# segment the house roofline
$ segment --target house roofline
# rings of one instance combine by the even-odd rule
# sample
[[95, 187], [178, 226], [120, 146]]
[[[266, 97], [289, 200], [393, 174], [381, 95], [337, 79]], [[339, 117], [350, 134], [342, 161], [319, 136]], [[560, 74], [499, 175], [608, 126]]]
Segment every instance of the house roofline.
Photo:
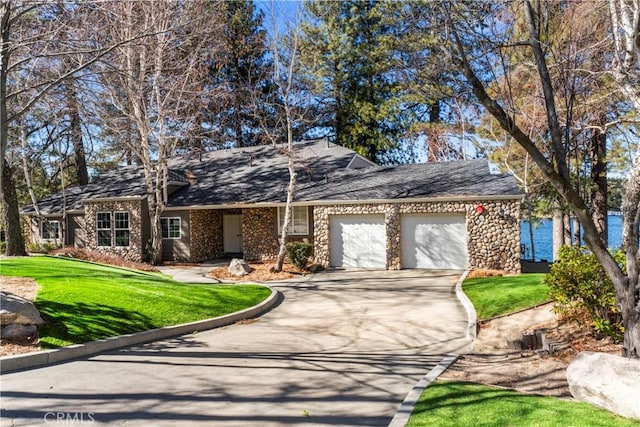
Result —
[[[386, 204], [411, 203], [459, 202], [468, 201], [472, 202], [481, 201], [504, 200], [522, 200], [525, 195], [496, 195], [474, 196], [465, 195], [467, 196], [450, 196], [415, 198], [381, 199], [349, 200], [321, 200], [292, 202], [291, 206], [317, 206], [338, 205], [361, 204]], [[165, 207], [164, 211], [204, 210], [211, 209], [230, 209], [253, 208], [261, 208], [280, 207], [287, 204], [283, 202], [277, 203], [269, 202], [267, 203], [245, 203], [214, 205], [203, 205], [175, 206]]]
[[142, 196], [125, 196], [113, 197], [109, 197], [101, 198], [103, 197], [93, 198], [88, 198], [81, 201], [82, 204], [88, 203], [101, 202], [124, 201], [139, 201], [145, 199], [146, 195]]
[[[51, 218], [60, 218], [64, 215], [60, 212], [56, 212], [58, 213], [41, 213], [40, 217]], [[22, 216], [28, 216], [36, 218], [38, 217], [36, 213], [34, 212], [20, 212], [21, 217]], [[67, 210], [66, 213], [67, 215], [72, 214], [84, 214], [84, 210]]]
[[353, 157], [351, 159], [346, 167], [346, 169], [350, 169], [351, 166], [353, 162], [357, 159], [359, 159], [369, 163], [370, 166], [379, 166], [374, 162], [361, 155], [357, 153], [355, 153]]

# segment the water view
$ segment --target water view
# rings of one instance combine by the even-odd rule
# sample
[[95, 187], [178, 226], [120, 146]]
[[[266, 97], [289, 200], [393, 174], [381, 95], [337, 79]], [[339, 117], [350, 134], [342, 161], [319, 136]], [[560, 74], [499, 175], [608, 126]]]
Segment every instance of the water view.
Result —
[[[533, 238], [535, 247], [535, 261], [543, 260], [552, 261], [553, 248], [552, 243], [553, 233], [552, 221], [550, 218], [534, 222]], [[608, 215], [608, 239], [609, 247], [616, 248], [620, 246], [622, 238], [622, 217], [615, 215]], [[521, 221], [521, 244], [524, 245], [525, 253], [521, 255], [523, 259], [532, 259], [532, 249], [529, 231], [529, 226], [528, 221]]]

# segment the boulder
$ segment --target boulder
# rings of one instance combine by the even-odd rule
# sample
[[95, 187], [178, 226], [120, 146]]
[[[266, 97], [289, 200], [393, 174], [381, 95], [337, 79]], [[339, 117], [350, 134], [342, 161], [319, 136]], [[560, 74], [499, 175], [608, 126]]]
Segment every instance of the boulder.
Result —
[[7, 326], [0, 329], [0, 338], [11, 341], [14, 340], [23, 340], [35, 338], [37, 334], [37, 326], [35, 325], [11, 324]]
[[640, 419], [640, 406], [639, 402], [640, 390], [640, 359], [632, 359], [604, 353], [581, 352], [568, 367], [566, 372], [571, 394], [577, 399], [603, 408], [623, 416]]
[[32, 302], [16, 295], [4, 292], [0, 292], [0, 324], [3, 325], [17, 324], [26, 325], [40, 325], [44, 323], [38, 310]]
[[253, 270], [245, 261], [240, 259], [234, 258], [230, 263], [228, 270], [229, 273], [234, 276], [243, 276], [249, 274]]

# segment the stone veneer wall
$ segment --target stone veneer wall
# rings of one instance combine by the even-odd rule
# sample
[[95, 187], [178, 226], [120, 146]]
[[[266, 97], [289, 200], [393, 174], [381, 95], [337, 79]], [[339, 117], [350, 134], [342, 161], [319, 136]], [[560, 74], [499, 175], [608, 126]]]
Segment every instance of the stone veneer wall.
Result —
[[[243, 247], [245, 260], [252, 260], [271, 261], [276, 259], [278, 254], [280, 245], [277, 212], [279, 208], [246, 208], [242, 210], [243, 218]], [[313, 207], [307, 207], [309, 217], [309, 235], [293, 235], [287, 236], [287, 242], [300, 241], [306, 241], [311, 242], [313, 235]]]
[[[144, 260], [145, 243], [142, 236], [142, 206], [143, 200], [121, 200], [119, 201], [101, 201], [85, 202], [85, 213], [86, 235], [87, 247], [98, 252], [119, 256], [126, 259], [139, 262]], [[99, 212], [129, 212], [130, 245], [127, 247], [97, 247], [96, 214]], [[143, 219], [148, 222], [148, 217]]]
[[277, 208], [248, 208], [243, 210], [243, 224], [242, 222], [244, 259], [247, 260], [272, 260], [277, 258], [279, 248], [278, 237], [276, 228], [277, 212]]
[[[329, 215], [362, 214], [385, 214], [387, 257], [386, 268], [392, 270], [401, 269], [400, 215], [408, 213], [463, 213], [466, 218], [468, 260], [469, 268], [501, 269], [513, 273], [520, 273], [520, 237], [519, 200], [472, 201], [464, 202], [443, 202], [364, 204], [314, 206], [314, 245], [315, 261], [325, 266], [330, 266]], [[475, 209], [479, 204], [485, 208], [483, 214], [477, 213]]]
[[220, 258], [224, 255], [223, 236], [223, 211], [219, 210], [191, 210], [189, 215], [190, 233], [190, 262], [199, 262], [210, 259]]

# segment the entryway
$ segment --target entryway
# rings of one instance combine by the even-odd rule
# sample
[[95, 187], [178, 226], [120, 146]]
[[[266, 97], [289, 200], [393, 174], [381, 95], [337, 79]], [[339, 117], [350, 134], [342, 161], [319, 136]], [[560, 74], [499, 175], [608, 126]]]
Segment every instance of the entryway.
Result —
[[223, 248], [225, 254], [241, 254], [243, 251], [242, 228], [242, 215], [223, 215]]

